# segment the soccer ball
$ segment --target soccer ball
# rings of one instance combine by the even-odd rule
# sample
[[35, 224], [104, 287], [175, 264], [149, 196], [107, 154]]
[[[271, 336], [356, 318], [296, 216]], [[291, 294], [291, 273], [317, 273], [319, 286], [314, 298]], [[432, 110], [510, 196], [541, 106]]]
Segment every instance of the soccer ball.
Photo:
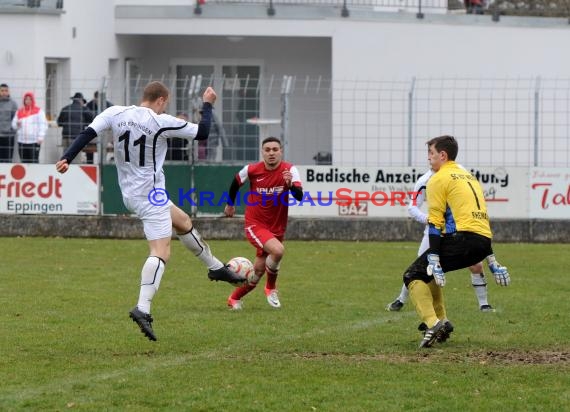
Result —
[[236, 273], [248, 284], [256, 283], [258, 279], [257, 280], [252, 262], [248, 259], [244, 257], [233, 257], [227, 264], [228, 268]]

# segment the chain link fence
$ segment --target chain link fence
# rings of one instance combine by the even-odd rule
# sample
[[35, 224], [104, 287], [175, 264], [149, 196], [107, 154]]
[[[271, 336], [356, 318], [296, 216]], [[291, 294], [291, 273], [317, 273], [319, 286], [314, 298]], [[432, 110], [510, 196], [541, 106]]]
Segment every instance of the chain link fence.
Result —
[[[288, 159], [298, 164], [331, 164], [342, 166], [417, 166], [426, 164], [426, 140], [442, 134], [454, 134], [460, 141], [460, 162], [470, 166], [525, 166], [570, 167], [570, 78], [418, 78], [402, 81], [332, 80], [318, 76], [244, 76], [239, 73], [218, 78], [206, 73], [192, 76], [134, 76], [128, 79], [66, 79], [57, 83], [51, 79], [7, 79], [13, 99], [21, 106], [23, 93], [32, 90], [40, 107], [46, 111], [50, 124], [48, 135], [40, 153], [40, 162], [49, 163], [56, 161], [65, 148], [61, 136], [61, 127], [56, 120], [61, 110], [76, 92], [81, 92], [88, 102], [98, 90], [98, 107], [104, 107], [107, 99], [113, 104], [139, 104], [144, 85], [151, 80], [161, 80], [173, 90], [169, 113], [186, 117], [191, 121], [197, 122], [201, 103], [200, 97], [207, 85], [213, 85], [218, 93], [214, 125], [210, 139], [203, 145], [174, 141], [167, 160], [171, 162], [241, 164], [259, 159], [259, 140], [271, 133], [284, 139]], [[106, 135], [98, 143], [94, 162], [112, 162], [112, 148]]]
[[527, 166], [568, 167], [570, 160], [570, 79], [517, 78], [513, 79], [415, 78], [410, 81], [355, 81], [335, 82], [334, 114], [333, 163], [340, 165], [385, 166], [422, 165], [426, 163], [426, 142], [429, 138], [443, 134], [454, 134], [461, 144], [460, 159], [466, 164], [480, 166]]

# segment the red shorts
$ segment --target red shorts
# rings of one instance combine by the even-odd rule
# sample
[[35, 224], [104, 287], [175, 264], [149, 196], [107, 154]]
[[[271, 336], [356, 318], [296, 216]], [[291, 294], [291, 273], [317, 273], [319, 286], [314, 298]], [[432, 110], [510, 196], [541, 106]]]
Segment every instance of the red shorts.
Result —
[[248, 240], [256, 249], [256, 256], [259, 257], [266, 256], [267, 254], [263, 249], [263, 245], [271, 239], [275, 238], [281, 242], [283, 241], [284, 236], [276, 236], [270, 231], [262, 227], [256, 225], [252, 225], [245, 228], [245, 233]]

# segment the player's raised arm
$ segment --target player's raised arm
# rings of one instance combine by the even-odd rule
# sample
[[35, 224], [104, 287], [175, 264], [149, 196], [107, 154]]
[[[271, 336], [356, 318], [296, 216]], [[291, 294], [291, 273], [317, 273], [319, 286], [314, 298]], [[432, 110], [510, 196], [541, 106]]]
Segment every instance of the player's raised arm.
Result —
[[209, 135], [211, 125], [213, 104], [215, 103], [217, 96], [213, 88], [208, 86], [203, 95], [203, 106], [201, 112], [201, 119], [198, 124], [198, 129], [194, 140], [206, 140]]
[[213, 106], [217, 98], [217, 96], [213, 88], [211, 87], [207, 87], [203, 95], [203, 102], [205, 103], [209, 103]]

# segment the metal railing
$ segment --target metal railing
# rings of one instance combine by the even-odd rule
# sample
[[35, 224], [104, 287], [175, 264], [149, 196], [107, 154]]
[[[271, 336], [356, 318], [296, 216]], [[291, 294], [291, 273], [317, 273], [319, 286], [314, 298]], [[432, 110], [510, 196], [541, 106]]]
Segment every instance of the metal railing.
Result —
[[[500, 15], [544, 17], [560, 17], [569, 18], [570, 24], [570, 0], [483, 0], [479, 1], [461, 0], [209, 0], [209, 2], [223, 4], [255, 4], [266, 5], [270, 16], [276, 15], [276, 6], [287, 6], [291, 5], [332, 7], [342, 9], [342, 17], [350, 17], [350, 10], [367, 8], [376, 11], [417, 11], [417, 18], [423, 18], [423, 11], [460, 10], [464, 9], [468, 13], [492, 15], [494, 21], [500, 21]], [[203, 6], [197, 1], [197, 8], [199, 9]]]
[[[214, 3], [226, 3], [261, 4], [269, 6], [270, 4], [277, 5], [294, 5], [317, 6], [326, 6], [341, 7], [345, 6], [349, 8], [359, 7], [374, 8], [379, 8], [418, 7], [420, 0], [208, 0]], [[435, 8], [447, 8], [448, 0], [422, 0], [422, 7]]]
[[0, 13], [3, 7], [17, 8], [40, 9], [55, 9], [59, 10], [63, 9], [64, 5], [64, 0], [0, 0]]
[[[276, 15], [278, 6], [309, 6], [326, 7], [340, 9], [340, 16], [345, 17], [350, 17], [350, 10], [364, 10], [394, 12], [405, 11], [416, 12], [416, 15], [419, 19], [424, 17], [422, 9], [432, 12], [443, 13], [448, 9], [448, 0], [213, 0], [212, 3], [227, 4], [252, 4], [265, 5], [267, 8], [267, 14], [269, 17]], [[198, 1], [194, 10], [196, 14], [201, 14], [202, 10], [202, 3]]]

